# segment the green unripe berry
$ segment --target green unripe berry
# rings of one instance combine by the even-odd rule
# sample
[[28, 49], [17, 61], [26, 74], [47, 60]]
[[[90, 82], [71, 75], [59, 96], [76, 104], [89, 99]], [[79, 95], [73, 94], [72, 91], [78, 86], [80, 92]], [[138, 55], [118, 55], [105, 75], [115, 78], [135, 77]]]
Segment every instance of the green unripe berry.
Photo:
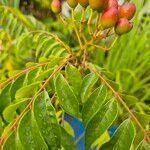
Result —
[[89, 5], [89, 0], [77, 0], [80, 5], [85, 8]]
[[67, 0], [68, 5], [72, 8], [75, 8], [78, 4], [77, 0]]
[[53, 0], [51, 4], [51, 8], [52, 10], [55, 14], [59, 14], [61, 11], [61, 4], [60, 0]]
[[106, 9], [108, 2], [108, 0], [89, 0], [89, 4], [92, 9], [97, 11], [100, 12], [101, 12], [105, 9]]
[[129, 30], [130, 32], [133, 27], [132, 23], [130, 23], [128, 19], [124, 18], [121, 18], [118, 22], [115, 27], [115, 32], [119, 35], [121, 35], [129, 32]]
[[119, 7], [119, 18], [127, 18], [128, 20], [132, 19], [136, 11], [136, 7], [134, 3], [127, 3], [123, 4], [123, 5]]
[[101, 24], [104, 29], [105, 29], [115, 26], [116, 22], [117, 24], [118, 18], [118, 9], [116, 7], [112, 7], [102, 13], [101, 20]]

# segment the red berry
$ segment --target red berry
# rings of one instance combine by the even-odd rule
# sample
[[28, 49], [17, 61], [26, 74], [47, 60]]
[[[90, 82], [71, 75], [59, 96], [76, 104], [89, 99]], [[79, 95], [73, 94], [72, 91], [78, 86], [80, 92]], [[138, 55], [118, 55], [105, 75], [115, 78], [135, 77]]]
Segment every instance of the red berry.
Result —
[[51, 4], [51, 8], [53, 12], [57, 14], [61, 12], [61, 4], [60, 0], [53, 0]]
[[75, 8], [78, 4], [77, 0], [67, 0], [68, 5], [72, 8]]
[[89, 0], [77, 0], [80, 5], [85, 8], [89, 5]]
[[108, 2], [107, 9], [113, 7], [119, 8], [118, 7], [118, 0], [108, 0]]
[[123, 5], [119, 7], [119, 18], [127, 18], [128, 20], [132, 19], [136, 11], [136, 7], [134, 3], [127, 3], [123, 4]]
[[89, 0], [89, 4], [90, 6], [93, 10], [97, 10], [97, 11], [101, 12], [105, 9], [106, 9], [108, 2], [108, 0]]
[[104, 26], [102, 27], [106, 29], [111, 27], [115, 26], [116, 22], [117, 24], [118, 18], [118, 9], [116, 7], [112, 7], [110, 8], [104, 12], [102, 13], [101, 20], [101, 25]]
[[128, 33], [133, 27], [132, 23], [130, 23], [128, 19], [124, 18], [123, 18], [119, 19], [119, 20], [115, 27], [115, 32], [119, 35], [126, 33]]

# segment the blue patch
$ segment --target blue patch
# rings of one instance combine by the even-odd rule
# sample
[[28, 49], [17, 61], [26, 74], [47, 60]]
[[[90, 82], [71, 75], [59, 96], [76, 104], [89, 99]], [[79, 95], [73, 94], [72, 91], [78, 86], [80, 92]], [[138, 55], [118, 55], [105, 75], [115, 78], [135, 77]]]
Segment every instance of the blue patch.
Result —
[[[74, 141], [75, 141], [85, 132], [85, 128], [82, 122], [78, 119], [71, 116], [67, 114], [65, 114], [64, 119], [71, 125], [73, 129], [75, 134]], [[77, 144], [77, 146], [76, 144], [78, 150], [84, 150], [84, 141], [85, 143], [84, 136]], [[108, 132], [110, 136], [111, 138], [112, 136], [116, 130], [117, 128], [117, 126], [113, 126], [108, 129]], [[96, 150], [96, 148], [92, 148], [89, 150]]]

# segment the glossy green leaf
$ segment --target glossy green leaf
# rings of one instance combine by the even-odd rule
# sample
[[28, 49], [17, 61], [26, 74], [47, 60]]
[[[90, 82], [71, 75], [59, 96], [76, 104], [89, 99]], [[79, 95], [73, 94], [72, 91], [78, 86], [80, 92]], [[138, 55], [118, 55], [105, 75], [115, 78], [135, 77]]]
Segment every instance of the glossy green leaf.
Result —
[[40, 82], [37, 82], [33, 83], [29, 85], [25, 86], [21, 88], [16, 92], [15, 97], [17, 99], [24, 98], [28, 98], [32, 96], [34, 96], [34, 95], [38, 88], [40, 84]]
[[63, 122], [63, 127], [69, 135], [73, 136], [74, 138], [75, 134], [74, 131], [71, 125], [66, 121]]
[[54, 70], [55, 69], [51, 68], [47, 70], [46, 70], [41, 73], [36, 77], [36, 81], [41, 81], [49, 77]]
[[12, 100], [16, 99], [15, 98], [16, 91], [22, 87], [24, 83], [24, 81], [26, 77], [26, 75], [24, 74], [22, 75], [16, 79], [14, 83], [12, 85], [10, 93], [11, 93]]
[[83, 122], [85, 126], [86, 126], [91, 119], [100, 109], [105, 100], [107, 95], [107, 91], [106, 87], [102, 85], [102, 86], [98, 88], [91, 94], [89, 98], [83, 106], [82, 115]]
[[63, 74], [62, 76], [61, 74], [57, 76], [55, 83], [56, 91], [59, 98], [59, 101], [61, 106], [64, 110], [65, 111], [68, 113], [73, 116], [78, 117], [79, 113], [79, 105], [78, 100], [73, 91], [66, 80], [63, 76]]
[[136, 150], [150, 150], [150, 144], [147, 143], [147, 141], [143, 140], [139, 145]]
[[116, 91], [120, 90], [119, 89], [119, 84], [116, 83], [116, 82], [112, 80], [106, 79], [107, 83]]
[[87, 75], [86, 75], [83, 80], [81, 87], [81, 92], [80, 90], [81, 98], [82, 102], [85, 103], [88, 98], [88, 97], [90, 94], [90, 92], [97, 81], [98, 80], [98, 76], [92, 73], [91, 73]]
[[25, 150], [38, 150], [36, 149], [44, 150], [48, 150], [48, 146], [46, 144], [40, 132], [35, 119], [34, 116], [33, 112], [30, 111], [26, 113], [22, 118], [19, 124], [18, 130], [19, 134], [19, 137], [22, 144]]
[[15, 131], [16, 132], [12, 132], [8, 137], [4, 143], [2, 149], [3, 150], [24, 150], [24, 149], [21, 143], [17, 132]]
[[11, 101], [10, 88], [11, 90], [11, 84], [8, 84], [2, 91], [0, 94], [0, 115], [2, 113], [5, 108], [5, 107], [9, 105]]
[[27, 99], [22, 99], [24, 100], [21, 100], [18, 102], [14, 104], [11, 104], [4, 109], [3, 114], [4, 119], [8, 122], [11, 122], [15, 116], [16, 114], [16, 109], [20, 106], [27, 102]]
[[113, 100], [111, 100], [103, 106], [100, 110], [90, 121], [87, 126], [85, 133], [85, 149], [88, 150], [95, 140], [103, 134], [111, 125], [116, 118], [117, 116], [118, 110], [117, 103], [116, 101], [112, 99]]
[[106, 69], [94, 64], [88, 62], [88, 64], [90, 67], [91, 68], [94, 70], [97, 70], [99, 74], [106, 76], [109, 80], [113, 80], [115, 76], [114, 75], [113, 73], [107, 70]]
[[122, 123], [114, 134], [110, 141], [107, 143], [103, 145], [101, 149], [104, 150], [130, 150], [132, 144], [135, 136], [135, 129], [133, 124], [131, 120], [129, 119], [126, 120]]
[[145, 126], [149, 124], [150, 124], [150, 115], [146, 114], [143, 114], [138, 112], [134, 112], [134, 114], [139, 121], [143, 126]]
[[73, 141], [73, 137], [71, 137], [62, 127], [61, 130], [62, 140], [61, 138], [62, 142], [62, 145], [65, 150], [75, 150], [75, 148], [76, 150], [75, 145]]
[[30, 71], [27, 76], [27, 84], [30, 84], [34, 82], [35, 81], [37, 81], [36, 78], [39, 74], [41, 70], [41, 67], [37, 68], [33, 70]]
[[100, 74], [101, 73], [106, 76], [109, 80], [113, 80], [114, 78], [114, 74], [108, 71], [104, 70], [100, 70]]
[[28, 62], [25, 64], [26, 68], [30, 68], [38, 65], [38, 63], [32, 62]]
[[102, 145], [110, 140], [110, 136], [108, 132], [108, 131], [104, 132], [92, 145], [92, 147], [96, 147], [100, 148]]
[[138, 99], [135, 97], [130, 95], [122, 94], [121, 95], [123, 99], [129, 107], [132, 106], [138, 102]]
[[54, 56], [50, 55], [52, 56], [49, 56], [49, 58], [44, 57], [40, 57], [39, 60], [40, 63], [46, 62], [50, 62], [47, 64], [47, 68], [52, 68], [56, 66], [58, 64], [60, 64], [58, 63], [64, 59], [62, 57]]
[[67, 65], [66, 69], [65, 69], [68, 80], [71, 85], [72, 85], [73, 89], [77, 95], [79, 94], [81, 87], [82, 82], [82, 78], [81, 74], [77, 68], [71, 65]]
[[39, 131], [40, 129], [41, 134], [46, 142], [48, 146], [52, 150], [58, 150], [56, 149], [60, 148], [60, 144], [61, 134], [59, 125], [56, 118], [56, 114], [54, 109], [52, 105], [48, 95], [47, 92], [43, 92], [35, 99], [34, 106], [34, 114], [36, 121], [38, 125]]
[[2, 117], [0, 117], [0, 135], [2, 134], [4, 127], [3, 129], [3, 124]]

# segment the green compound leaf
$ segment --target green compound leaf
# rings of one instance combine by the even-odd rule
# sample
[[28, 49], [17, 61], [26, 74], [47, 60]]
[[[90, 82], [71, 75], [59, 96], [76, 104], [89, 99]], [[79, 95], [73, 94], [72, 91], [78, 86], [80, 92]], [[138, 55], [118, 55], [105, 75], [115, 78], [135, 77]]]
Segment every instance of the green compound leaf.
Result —
[[33, 96], [37, 90], [40, 84], [40, 82], [37, 82], [33, 83], [29, 85], [23, 87], [19, 89], [16, 93], [15, 98], [18, 99], [23, 98], [27, 98]]
[[147, 143], [147, 141], [143, 140], [139, 145], [136, 150], [150, 150], [150, 144]]
[[133, 124], [131, 120], [129, 119], [126, 120], [122, 123], [114, 134], [110, 141], [107, 143], [103, 145], [101, 149], [104, 150], [130, 150], [132, 144], [135, 136], [135, 129]]
[[8, 122], [11, 122], [14, 118], [15, 117], [17, 108], [18, 108], [22, 105], [27, 102], [28, 99], [21, 99], [20, 101], [14, 104], [11, 104], [4, 109], [3, 114], [4, 119]]
[[149, 124], [150, 124], [150, 115], [146, 114], [143, 114], [138, 112], [134, 112], [134, 114], [139, 121], [143, 126], [145, 126]]
[[59, 101], [61, 106], [64, 110], [65, 111], [71, 115], [77, 117], [79, 116], [79, 105], [78, 100], [73, 91], [71, 88], [68, 83], [63, 76], [64, 75], [59, 74], [61, 75], [58, 75], [55, 82], [56, 92], [59, 98]]
[[39, 149], [42, 150], [48, 150], [48, 147], [45, 142], [42, 136], [41, 135], [40, 131], [37, 125], [33, 112], [30, 112], [30, 111], [26, 113], [21, 120], [19, 125], [18, 129], [20, 140], [24, 148], [24, 149], [33, 150]]
[[81, 93], [80, 91], [81, 95], [81, 99], [84, 104], [87, 100], [88, 98], [88, 97], [90, 94], [90, 92], [93, 87], [97, 81], [98, 80], [98, 76], [92, 73], [91, 73], [87, 75], [86, 75], [83, 80], [83, 82], [81, 86]]
[[138, 101], [139, 100], [135, 97], [130, 95], [122, 94], [121, 95], [121, 96], [128, 106], [130, 107], [137, 103]]
[[72, 85], [74, 92], [75, 90], [76, 95], [80, 95], [79, 94], [81, 87], [82, 82], [82, 78], [81, 74], [77, 68], [71, 65], [67, 65], [67, 66], [65, 70], [69, 83]]
[[10, 90], [11, 88], [11, 84], [8, 84], [3, 90], [0, 94], [0, 115], [2, 113], [5, 108], [6, 107], [10, 104], [11, 100]]
[[73, 138], [63, 129], [65, 128], [61, 128], [61, 133], [62, 137], [61, 141], [62, 139], [62, 145], [65, 150], [75, 150], [76, 148], [75, 147], [75, 143], [74, 145]]
[[21, 143], [17, 132], [13, 132], [13, 134], [12, 132], [4, 143], [2, 149], [3, 150], [24, 150], [24, 149]]
[[115, 100], [111, 100], [103, 106], [100, 110], [90, 121], [87, 126], [85, 133], [85, 149], [88, 150], [95, 140], [103, 134], [111, 125], [116, 118], [117, 116], [118, 111], [117, 102]]
[[91, 94], [89, 98], [83, 106], [82, 115], [83, 122], [85, 126], [86, 126], [91, 119], [100, 109], [105, 100], [107, 95], [107, 91], [106, 87], [102, 85], [102, 86], [98, 88]]
[[53, 150], [57, 150], [61, 148], [61, 130], [56, 117], [56, 113], [52, 105], [49, 97], [47, 92], [44, 91], [38, 95], [34, 100], [33, 104], [33, 108], [29, 111], [26, 112], [22, 117], [20, 121], [16, 130], [11, 133], [5, 141], [2, 148], [5, 150], [12, 150], [10, 149], [17, 150], [27, 150], [25, 149], [32, 150], [38, 150], [36, 149], [45, 150], [49, 150], [49, 149]]
[[26, 74], [24, 74], [22, 75], [16, 79], [14, 83], [13, 83], [10, 91], [12, 99], [13, 101], [15, 98], [16, 91], [22, 87], [26, 78]]
[[45, 141], [50, 149], [54, 150], [58, 150], [56, 149], [60, 148], [61, 142], [61, 133], [59, 125], [56, 118], [56, 113], [52, 105], [48, 95], [47, 92], [42, 92], [35, 100], [34, 104], [34, 108], [33, 108], [35, 119], [37, 123], [39, 129]]

